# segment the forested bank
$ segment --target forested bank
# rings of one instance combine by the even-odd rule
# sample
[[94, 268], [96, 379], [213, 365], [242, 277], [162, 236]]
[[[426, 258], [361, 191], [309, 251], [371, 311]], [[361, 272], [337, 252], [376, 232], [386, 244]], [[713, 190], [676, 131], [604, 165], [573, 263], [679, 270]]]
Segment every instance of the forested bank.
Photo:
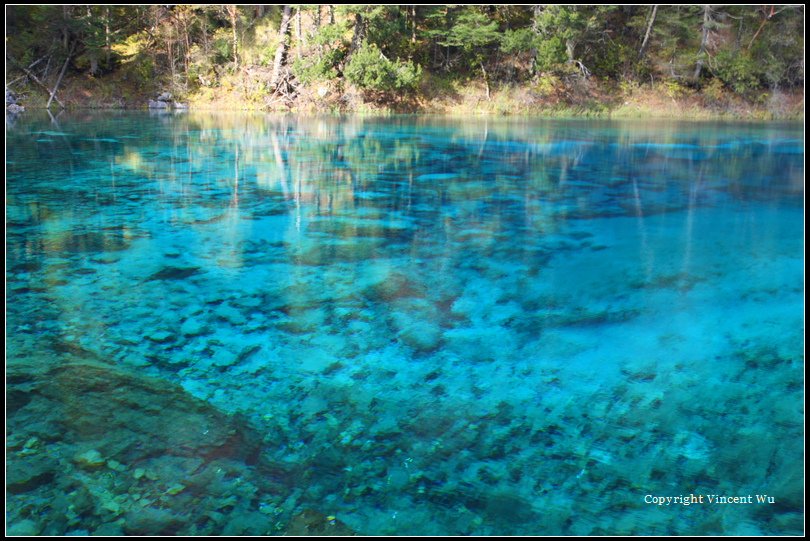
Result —
[[161, 93], [171, 93], [175, 102], [200, 108], [318, 111], [394, 111], [646, 115], [681, 116], [788, 117], [803, 116], [804, 54], [804, 5], [717, 6], [713, 5], [583, 6], [527, 5], [516, 6], [210, 5], [132, 6], [76, 5], [68, 6], [6, 6], [6, 86], [24, 106], [141, 108]]

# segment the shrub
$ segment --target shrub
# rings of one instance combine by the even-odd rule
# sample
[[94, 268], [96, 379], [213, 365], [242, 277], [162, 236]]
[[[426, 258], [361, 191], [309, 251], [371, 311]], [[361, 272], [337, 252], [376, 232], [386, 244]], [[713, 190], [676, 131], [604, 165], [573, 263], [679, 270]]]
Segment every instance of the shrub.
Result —
[[719, 52], [715, 58], [714, 71], [718, 78], [737, 93], [743, 94], [756, 89], [760, 87], [761, 77], [762, 73], [758, 63], [748, 54], [742, 51], [733, 51], [728, 50]]
[[703, 94], [709, 103], [719, 104], [725, 102], [725, 91], [723, 82], [717, 78], [713, 78], [703, 89]]
[[666, 81], [661, 84], [662, 89], [667, 96], [674, 99], [678, 99], [686, 97], [690, 94], [689, 88], [676, 81]]
[[531, 50], [534, 46], [535, 40], [534, 32], [529, 28], [514, 30], [506, 30], [501, 39], [501, 50], [506, 53], [510, 54], [519, 53]]
[[558, 37], [553, 37], [549, 39], [540, 41], [537, 44], [536, 64], [535, 67], [538, 72], [557, 71], [564, 67], [567, 62], [567, 57], [563, 41]]
[[317, 57], [303, 57], [294, 61], [292, 65], [292, 72], [298, 80], [305, 84], [322, 81], [328, 81], [336, 78], [338, 74], [336, 66], [343, 60], [344, 52], [338, 49], [334, 49], [327, 52], [319, 58]]
[[537, 77], [536, 82], [534, 85], [533, 91], [541, 97], [547, 97], [557, 93], [559, 89], [563, 86], [563, 84], [559, 77], [552, 74], [544, 74]]
[[305, 84], [310, 84], [316, 82], [330, 81], [338, 77], [338, 67], [345, 60], [348, 44], [344, 39], [347, 28], [346, 23], [324, 25], [312, 38], [312, 42], [318, 49], [318, 55], [312, 54], [296, 60], [292, 64], [292, 72], [298, 80]]
[[373, 44], [363, 44], [351, 57], [344, 70], [344, 75], [347, 80], [359, 88], [369, 91], [386, 92], [405, 89], [411, 89], [416, 87], [421, 76], [421, 66], [415, 65], [410, 61], [390, 60], [384, 56], [378, 47]]

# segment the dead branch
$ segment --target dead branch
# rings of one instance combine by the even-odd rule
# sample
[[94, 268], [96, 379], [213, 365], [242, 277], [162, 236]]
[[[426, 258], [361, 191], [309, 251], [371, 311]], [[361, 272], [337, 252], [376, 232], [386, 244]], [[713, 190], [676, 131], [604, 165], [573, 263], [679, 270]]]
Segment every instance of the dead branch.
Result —
[[[46, 105], [46, 109], [50, 109], [49, 108], [56, 95], [58, 88], [65, 73], [69, 62], [75, 48], [75, 41], [71, 47], [66, 58], [59, 76], [54, 87], [50, 92], [50, 97]], [[65, 107], [58, 99], [57, 101], [64, 110]]]

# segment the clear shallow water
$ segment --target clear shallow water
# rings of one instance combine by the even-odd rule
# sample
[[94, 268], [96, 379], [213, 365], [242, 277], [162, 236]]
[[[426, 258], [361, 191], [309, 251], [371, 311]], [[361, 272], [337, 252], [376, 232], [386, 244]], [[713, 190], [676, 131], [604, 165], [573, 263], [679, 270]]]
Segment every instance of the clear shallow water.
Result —
[[[133, 114], [63, 116], [57, 125], [31, 115], [7, 127], [7, 360], [14, 407], [9, 414], [9, 469], [42, 468], [47, 474], [15, 483], [8, 504], [9, 523], [39, 533], [281, 533], [300, 511], [311, 508], [364, 534], [797, 534], [803, 531], [803, 133], [801, 125], [714, 124], [417, 118], [313, 118], [202, 115], [156, 116]], [[155, 433], [181, 431], [189, 410], [189, 426], [239, 423], [222, 433], [252, 434], [207, 453], [172, 443], [138, 454], [161, 412], [189, 396], [201, 399], [167, 419]], [[651, 505], [644, 497], [689, 495], [774, 495], [775, 504]], [[88, 394], [137, 415], [137, 429], [105, 437], [94, 406], [81, 407]], [[64, 377], [64, 370], [92, 363], [114, 375], [110, 390]], [[149, 398], [163, 391], [180, 397], [150, 409]], [[65, 411], [69, 410], [72, 435], [63, 437]], [[73, 383], [50, 389], [53, 374]], [[90, 415], [97, 430], [76, 429]], [[52, 411], [54, 422], [31, 423]]]

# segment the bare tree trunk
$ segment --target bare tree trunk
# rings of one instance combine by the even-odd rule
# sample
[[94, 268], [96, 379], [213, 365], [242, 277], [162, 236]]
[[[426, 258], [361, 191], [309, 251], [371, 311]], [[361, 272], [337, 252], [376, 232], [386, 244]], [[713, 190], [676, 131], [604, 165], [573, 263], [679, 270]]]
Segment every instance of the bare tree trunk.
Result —
[[63, 24], [61, 29], [63, 46], [66, 50], [69, 44], [70, 38], [70, 24], [69, 22], [72, 9], [72, 6], [62, 5], [63, 17]]
[[270, 88], [275, 89], [279, 82], [282, 68], [286, 62], [287, 50], [289, 45], [289, 41], [291, 16], [291, 10], [290, 5], [284, 5], [283, 13], [279, 33], [279, 44], [274, 59], [273, 70], [270, 82]]
[[236, 70], [239, 66], [238, 47], [237, 22], [238, 9], [237, 5], [226, 5], [226, 9], [228, 14], [230, 18], [232, 29], [233, 51], [233, 59]]
[[411, 42], [416, 44], [417, 22], [417, 18], [416, 5], [411, 5]]
[[201, 27], [203, 42], [203, 49], [207, 57], [209, 53], [209, 43], [207, 33], [207, 29], [206, 16], [204, 15], [200, 17], [201, 23]]
[[111, 46], [110, 29], [110, 10], [109, 6], [105, 6], [105, 15], [104, 19], [105, 31], [105, 39], [106, 61], [106, 69], [110, 69]]
[[188, 20], [189, 13], [183, 19], [183, 28], [185, 47], [184, 64], [184, 68], [186, 83], [186, 87], [189, 82], [190, 52], [190, 42], [188, 26]]
[[703, 18], [701, 44], [698, 54], [698, 58], [693, 76], [693, 79], [697, 80], [701, 74], [704, 63], [704, 56], [707, 50], [711, 20], [711, 5], [703, 5]]
[[[96, 47], [91, 47], [93, 48], [89, 48], [88, 54], [90, 62], [90, 74], [95, 77], [99, 71], [99, 52]], [[86, 17], [88, 21], [93, 19], [93, 17], [90, 5], [86, 5]]]
[[648, 44], [651, 33], [652, 28], [657, 14], [658, 5], [653, 5], [652, 12], [650, 16], [645, 35], [639, 50], [639, 59], [643, 58], [646, 48]]
[[567, 58], [567, 63], [571, 64], [575, 63], [575, 59], [574, 55], [576, 44], [576, 42], [570, 39], [565, 41], [565, 46]]
[[30, 71], [30, 68], [38, 62], [38, 61], [27, 68], [23, 67], [17, 64], [24, 73], [32, 80], [47, 91], [60, 106], [64, 109], [64, 104], [55, 96], [43, 81], [38, 78], [34, 73]]
[[335, 10], [334, 5], [329, 5], [330, 24], [335, 24]]
[[[52, 102], [55, 98], [56, 93], [63, 77], [65, 73], [69, 62], [74, 50], [75, 46], [75, 41], [70, 49], [66, 58], [59, 76], [54, 87], [50, 92], [50, 96], [46, 106], [48, 110]], [[62, 108], [65, 108], [63, 104], [57, 99], [57, 101]]]
[[296, 9], [296, 57], [300, 60], [302, 56], [302, 42], [303, 38], [302, 27], [302, 17], [301, 6], [299, 5]]
[[[771, 18], [775, 13], [775, 5], [771, 5], [770, 13], [767, 13], [767, 9], [763, 9], [763, 15], [764, 17], [759, 27], [753, 36], [747, 47], [747, 50], [750, 50], [754, 42], [758, 36], [761, 32], [765, 25]], [[767, 5], [762, 7], [767, 8]]]
[[[321, 5], [315, 5], [314, 30], [316, 33], [319, 32], [321, 25]], [[319, 60], [322, 59], [323, 53], [323, 46], [319, 41], [317, 47]]]
[[355, 24], [349, 54], [350, 57], [357, 49], [359, 49], [365, 36], [365, 21], [361, 13], [357, 12], [355, 15]]
[[[171, 35], [167, 35], [166, 40], [167, 49], [167, 53], [169, 60], [171, 75], [172, 86], [175, 84], [175, 58], [173, 46], [173, 40]], [[173, 35], [173, 30], [174, 26], [171, 26]]]
[[483, 73], [486, 91], [486, 96], [488, 101], [491, 101], [490, 84], [489, 86], [488, 75], [484, 65], [482, 61], [480, 64], [481, 69]]
[[[545, 6], [543, 5], [533, 5], [532, 10], [533, 13], [532, 18], [532, 29], [535, 39], [540, 33], [539, 19]], [[530, 69], [532, 75], [536, 75], [536, 70], [538, 51], [537, 47], [533, 47], [531, 50], [532, 61]]]

